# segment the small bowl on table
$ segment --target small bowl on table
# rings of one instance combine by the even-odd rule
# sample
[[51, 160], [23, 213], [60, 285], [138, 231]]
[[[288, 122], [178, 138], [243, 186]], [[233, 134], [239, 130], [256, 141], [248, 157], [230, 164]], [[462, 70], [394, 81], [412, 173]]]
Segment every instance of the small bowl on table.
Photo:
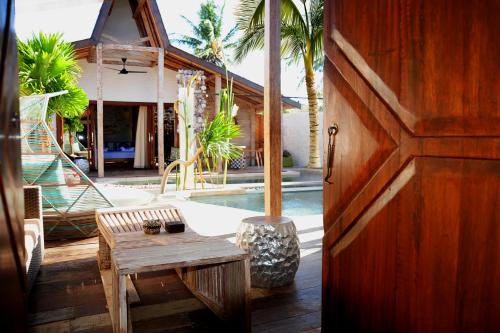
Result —
[[155, 234], [159, 234], [161, 229], [161, 223], [159, 219], [149, 219], [143, 221], [143, 230], [145, 234], [150, 234], [154, 235]]

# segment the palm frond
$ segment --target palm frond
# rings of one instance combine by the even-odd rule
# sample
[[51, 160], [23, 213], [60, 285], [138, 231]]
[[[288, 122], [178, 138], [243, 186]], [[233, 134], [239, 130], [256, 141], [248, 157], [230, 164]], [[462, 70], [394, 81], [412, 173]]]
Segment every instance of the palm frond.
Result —
[[239, 27], [244, 31], [248, 30], [253, 29], [258, 25], [263, 25], [264, 21], [265, 5], [265, 0], [242, 0], [236, 8], [234, 13], [236, 17], [236, 21]]
[[264, 46], [264, 25], [255, 26], [251, 29], [246, 30], [243, 35], [239, 40], [234, 52], [234, 58], [236, 62], [240, 62], [253, 50], [262, 49]]
[[287, 23], [283, 23], [281, 29], [281, 37], [282, 41], [281, 46], [281, 54], [294, 60], [292, 62], [298, 62], [304, 55], [306, 51], [306, 47], [307, 37], [304, 32], [300, 27], [295, 25], [291, 25]]
[[181, 15], [181, 18], [190, 26], [192, 30], [194, 35], [199, 38], [202, 36], [202, 33], [198, 26], [197, 26], [189, 19], [183, 15]]
[[[265, 7], [265, 0], [246, 0], [240, 2], [236, 9], [235, 14], [237, 17], [238, 26], [243, 29], [243, 35], [239, 40], [235, 53], [235, 59], [240, 62], [250, 51], [263, 48], [263, 38], [261, 43], [260, 35], [263, 34]], [[287, 41], [285, 40], [292, 32], [302, 38], [308, 38], [309, 34], [308, 24], [301, 11], [293, 0], [281, 0], [282, 38], [285, 44], [282, 48], [282, 51], [296, 50], [302, 49], [296, 45], [299, 39], [293, 38]]]
[[194, 37], [187, 36], [185, 35], [180, 36], [182, 37], [171, 39], [172, 42], [177, 44], [180, 45], [184, 45], [194, 48], [198, 47], [203, 44], [203, 41], [200, 40]]
[[237, 25], [234, 26], [234, 27], [230, 29], [230, 30], [222, 40], [223, 43], [228, 43], [235, 35], [239, 30], [239, 26]]
[[324, 51], [323, 42], [324, 23], [323, 19], [324, 5], [324, 0], [311, 0], [310, 9], [311, 31], [310, 35], [311, 43], [311, 52], [313, 56], [315, 62], [323, 58], [323, 49]]

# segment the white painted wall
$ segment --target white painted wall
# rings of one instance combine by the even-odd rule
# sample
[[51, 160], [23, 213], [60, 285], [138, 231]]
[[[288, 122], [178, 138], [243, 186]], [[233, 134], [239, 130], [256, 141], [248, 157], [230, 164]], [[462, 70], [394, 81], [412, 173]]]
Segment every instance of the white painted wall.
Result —
[[[282, 119], [282, 135], [283, 149], [289, 151], [292, 155], [295, 167], [307, 167], [309, 155], [309, 114], [306, 112], [294, 112], [292, 113], [284, 113]], [[319, 112], [319, 135], [320, 155], [321, 161], [323, 158], [323, 112]]]
[[[104, 68], [103, 72], [103, 97], [104, 101], [154, 102], [157, 102], [157, 67], [148, 68], [144, 67], [127, 66], [128, 70], [147, 71], [147, 74], [135, 74], [119, 75], [116, 71]], [[96, 77], [97, 65], [94, 63], [88, 63], [84, 58], [78, 62], [82, 68], [82, 76], [79, 80], [79, 84], [87, 94], [90, 100], [96, 100]], [[164, 73], [164, 94], [166, 103], [173, 103], [177, 98], [177, 89], [176, 72], [165, 68]], [[104, 67], [112, 67], [120, 70], [121, 66], [113, 65], [104, 65]]]
[[252, 137], [251, 130], [251, 118], [254, 114], [252, 109], [244, 107], [241, 107], [238, 111], [236, 118], [237, 123], [240, 127], [241, 136], [233, 140], [233, 143], [240, 146], [245, 146], [247, 150], [251, 148], [251, 141]]

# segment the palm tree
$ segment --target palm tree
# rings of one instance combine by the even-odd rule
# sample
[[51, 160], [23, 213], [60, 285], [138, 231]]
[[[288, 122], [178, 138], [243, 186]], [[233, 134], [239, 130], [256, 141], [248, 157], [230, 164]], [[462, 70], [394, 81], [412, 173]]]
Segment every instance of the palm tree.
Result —
[[193, 36], [182, 35], [180, 38], [172, 40], [176, 43], [186, 45], [193, 49], [195, 55], [203, 59], [213, 63], [219, 66], [225, 66], [225, 51], [229, 49], [234, 48], [235, 44], [231, 41], [238, 29], [235, 25], [227, 34], [223, 39], [222, 36], [224, 5], [219, 8], [212, 0], [208, 0], [202, 4], [198, 13], [199, 21], [197, 25], [183, 15], [182, 18], [192, 27]]
[[[309, 110], [310, 142], [308, 167], [316, 168], [321, 167], [318, 137], [319, 131], [317, 93], [314, 68], [323, 60], [323, 18], [324, 0], [281, 0], [281, 49], [282, 55], [297, 63], [301, 60], [304, 66]], [[250, 51], [264, 48], [264, 0], [240, 0], [236, 13], [238, 26], [244, 31], [235, 49], [235, 61], [241, 61]]]

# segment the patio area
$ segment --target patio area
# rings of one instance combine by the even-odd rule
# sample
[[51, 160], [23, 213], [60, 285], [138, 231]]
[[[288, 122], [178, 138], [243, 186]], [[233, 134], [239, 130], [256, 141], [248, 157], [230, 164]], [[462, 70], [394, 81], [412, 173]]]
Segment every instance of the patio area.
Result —
[[[29, 299], [29, 324], [31, 332], [112, 332], [111, 319], [107, 308], [104, 290], [96, 258], [99, 240], [95, 237], [83, 240], [69, 241], [47, 242], [45, 258], [39, 275]], [[252, 332], [303, 332], [320, 328], [321, 284], [321, 240], [323, 235], [321, 215], [293, 217], [301, 243], [301, 262], [294, 283], [288, 286], [270, 290], [251, 288]], [[173, 269], [172, 271], [145, 273], [132, 277], [140, 298], [140, 303], [131, 305], [133, 329], [137, 332], [205, 332], [230, 330], [215, 315], [186, 288]], [[186, 201], [168, 201], [183, 211], [191, 227], [199, 234], [209, 236], [222, 236], [234, 242], [234, 233], [240, 220], [256, 213], [245, 210], [209, 205]], [[206, 219], [207, 215], [215, 219]]]

